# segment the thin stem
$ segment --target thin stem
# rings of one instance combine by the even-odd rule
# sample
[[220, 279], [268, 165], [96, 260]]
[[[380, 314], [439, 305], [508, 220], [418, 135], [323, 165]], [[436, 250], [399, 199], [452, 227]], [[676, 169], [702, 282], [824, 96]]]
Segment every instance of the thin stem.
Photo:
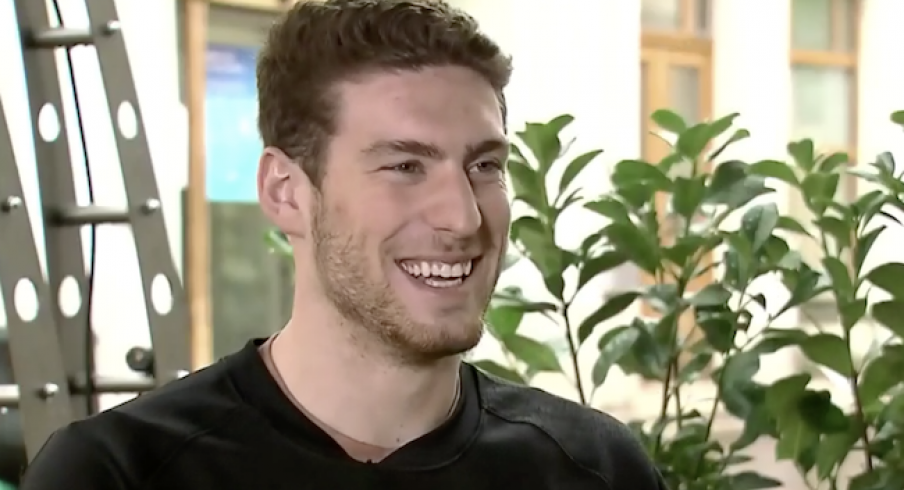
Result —
[[565, 333], [568, 344], [569, 352], [575, 378], [575, 385], [578, 392], [579, 400], [582, 405], [588, 405], [588, 402], [583, 385], [579, 364], [578, 353], [578, 345], [574, 338], [574, 335], [568, 312], [569, 305], [565, 304], [562, 308], [561, 313], [564, 319], [565, 329]]
[[[859, 373], [853, 361], [852, 348], [852, 342], [850, 329], [844, 329], [844, 338], [847, 350], [851, 373], [850, 383], [852, 394], [855, 404], [855, 416], [861, 429], [860, 437], [863, 443], [864, 449], [864, 456], [867, 469], [871, 474], [874, 470], [870, 441], [863, 403], [858, 389], [859, 383]], [[853, 230], [850, 236], [851, 247], [847, 264], [848, 273], [853, 280], [858, 284], [855, 277], [857, 272], [855, 268], [854, 259], [857, 255], [859, 246], [859, 241], [856, 232]], [[854, 230], [860, 227], [855, 225]], [[853, 293], [856, 297], [856, 288]]]

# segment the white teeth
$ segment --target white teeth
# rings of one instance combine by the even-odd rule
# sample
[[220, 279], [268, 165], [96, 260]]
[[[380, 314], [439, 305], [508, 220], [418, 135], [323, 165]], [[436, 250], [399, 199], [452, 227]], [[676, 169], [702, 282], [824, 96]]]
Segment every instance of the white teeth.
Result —
[[461, 279], [472, 273], [473, 261], [469, 261], [456, 263], [432, 262], [423, 261], [419, 262], [402, 262], [401, 267], [412, 276], [424, 278]]

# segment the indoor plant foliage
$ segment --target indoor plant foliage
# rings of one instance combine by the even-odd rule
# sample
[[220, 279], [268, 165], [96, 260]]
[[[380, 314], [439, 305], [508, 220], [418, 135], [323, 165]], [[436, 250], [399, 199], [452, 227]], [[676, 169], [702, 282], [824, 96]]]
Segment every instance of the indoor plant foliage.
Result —
[[[487, 316], [488, 330], [505, 350], [506, 365], [478, 360], [479, 367], [517, 382], [529, 382], [538, 371], [569, 372], [582, 402], [587, 403], [613, 366], [661, 386], [661, 405], [656, 420], [631, 423], [673, 489], [737, 489], [774, 488], [781, 483], [755, 473], [734, 470], [734, 466], [748, 460], [743, 451], [760, 437], [777, 438], [776, 458], [791, 460], [810, 483], [845, 489], [838, 470], [848, 457], [861, 459], [864, 472], [850, 483], [851, 490], [904, 488], [900, 425], [904, 420], [902, 326], [894, 321], [895, 314], [904, 317], [904, 284], [892, 280], [904, 272], [903, 264], [884, 264], [867, 271], [863, 261], [878, 237], [889, 224], [887, 209], [901, 206], [904, 187], [889, 155], [882, 155], [861, 178], [873, 183], [874, 189], [848, 204], [834, 199], [848, 160], [846, 154], [817, 155], [810, 140], [789, 144], [790, 162], [730, 160], [716, 163], [727, 147], [749, 135], [732, 127], [736, 115], [690, 127], [671, 111], [656, 111], [653, 121], [675, 137], [670, 154], [660, 162], [620, 161], [611, 169], [612, 193], [587, 199], [574, 184], [599, 150], [566, 160], [560, 134], [573, 120], [566, 114], [543, 124], [531, 123], [517, 135], [509, 166], [514, 198], [530, 207], [530, 213], [513, 221], [511, 232], [513, 247], [539, 271], [552, 301], [529, 301], [516, 289], [500, 289]], [[809, 374], [799, 372], [767, 384], [754, 381], [762, 356], [787, 348], [798, 349], [813, 361], [849, 379], [853, 407], [836, 406], [828, 392], [812, 389]], [[577, 294], [596, 276], [630, 262], [647, 276], [646, 287], [612, 296], [593, 313], [578, 322], [570, 309]], [[776, 319], [824, 293], [833, 295], [843, 327], [838, 331], [807, 331], [774, 327]], [[583, 207], [604, 216], [609, 223], [573, 250], [557, 245], [556, 221], [572, 207]], [[569, 349], [566, 370], [552, 348], [518, 333], [522, 318], [530, 313], [546, 315], [558, 325]], [[858, 363], [851, 354], [851, 334], [870, 318], [888, 327], [896, 337]], [[814, 218], [804, 224], [780, 213], [769, 183], [778, 179], [799, 194]], [[726, 445], [715, 441], [712, 424], [722, 411], [745, 422], [740, 437]], [[820, 264], [806, 264], [793, 246], [796, 240], [818, 239], [825, 254]], [[688, 403], [681, 391], [704, 380], [715, 387], [716, 396], [704, 405]], [[586, 387], [576, 375], [579, 352], [588, 348], [600, 352]], [[769, 281], [788, 290], [778, 298], [760, 293], [754, 282]], [[612, 325], [611, 320], [631, 306], [642, 313], [625, 325]], [[866, 299], [870, 288], [885, 289], [887, 298], [871, 304]], [[550, 182], [551, 169], [563, 165], [561, 181]]]

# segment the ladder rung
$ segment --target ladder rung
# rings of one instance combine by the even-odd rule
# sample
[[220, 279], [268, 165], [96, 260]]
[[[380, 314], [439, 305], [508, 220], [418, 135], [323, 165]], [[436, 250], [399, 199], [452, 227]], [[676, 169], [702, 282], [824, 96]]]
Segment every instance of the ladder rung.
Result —
[[66, 226], [77, 226], [97, 224], [105, 224], [126, 223], [130, 221], [129, 213], [127, 209], [90, 205], [88, 206], [78, 206], [59, 211], [53, 216], [55, 224]]
[[[98, 394], [144, 393], [152, 390], [158, 386], [152, 377], [125, 377], [121, 378], [111, 377], [95, 377], [94, 392], [89, 392], [87, 385], [83, 382], [71, 385], [72, 392], [91, 395]], [[19, 406], [20, 396], [20, 387], [15, 384], [0, 384], [0, 408], [15, 408]], [[39, 389], [43, 398], [52, 398], [59, 390], [59, 386], [48, 384]]]
[[61, 27], [59, 28], [53, 28], [33, 33], [27, 40], [27, 46], [34, 48], [49, 48], [72, 47], [82, 45], [91, 45], [94, 41], [94, 33], [88, 29], [77, 29]]
[[114, 377], [102, 376], [95, 376], [93, 391], [89, 390], [87, 384], [84, 379], [72, 383], [71, 388], [74, 393], [90, 395], [95, 394], [122, 393], [142, 393], [150, 391], [158, 386], [153, 377], [147, 376]]

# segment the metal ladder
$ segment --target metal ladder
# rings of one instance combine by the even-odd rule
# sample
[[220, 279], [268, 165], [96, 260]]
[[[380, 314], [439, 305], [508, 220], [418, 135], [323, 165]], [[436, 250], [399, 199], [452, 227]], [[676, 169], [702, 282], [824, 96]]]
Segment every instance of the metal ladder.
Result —
[[[55, 429], [96, 412], [95, 395], [102, 393], [142, 393], [188, 373], [190, 361], [187, 305], [169, 246], [156, 181], [128, 57], [114, 0], [85, 0], [90, 29], [51, 27], [51, 16], [60, 16], [42, 0], [14, 0], [23, 56], [45, 232], [47, 279], [42, 274], [8, 126], [0, 110], [0, 288], [8, 318], [8, 335], [15, 385], [0, 385], [0, 407], [19, 407], [24, 441], [29, 461]], [[110, 223], [129, 224], [133, 232], [154, 352], [137, 348], [127, 352], [127, 363], [141, 374], [122, 380], [98, 378], [92, 363], [93, 335], [90, 323], [91, 272], [85, 272], [81, 229]], [[77, 204], [69, 142], [63, 118], [64, 108], [55, 51], [90, 44], [96, 49], [118, 153], [128, 205], [121, 209]], [[62, 312], [58, 294], [64, 283], [74, 284], [81, 300], [77, 311]], [[152, 299], [152, 288], [171, 291], [172, 301], [168, 310], [158, 311]], [[53, 137], [43, 137], [38, 123], [40, 118], [56, 117], [60, 131]], [[22, 301], [29, 297], [37, 301], [37, 311], [23, 311]], [[123, 131], [122, 119], [134, 119], [134, 130]]]

